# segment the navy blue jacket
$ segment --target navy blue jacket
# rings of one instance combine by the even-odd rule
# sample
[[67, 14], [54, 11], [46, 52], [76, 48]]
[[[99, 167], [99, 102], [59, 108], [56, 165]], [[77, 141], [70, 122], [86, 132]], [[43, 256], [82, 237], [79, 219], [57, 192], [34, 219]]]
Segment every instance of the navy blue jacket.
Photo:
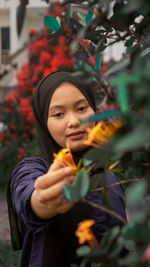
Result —
[[[44, 159], [40, 157], [36, 156], [31, 158], [26, 158], [21, 161], [13, 172], [10, 183], [10, 190], [13, 203], [14, 207], [22, 222], [23, 242], [22, 254], [20, 267], [42, 267], [42, 261], [43, 249], [44, 235], [47, 228], [55, 223], [55, 217], [50, 219], [41, 219], [36, 216], [33, 212], [30, 205], [30, 197], [34, 189], [34, 183], [37, 178], [47, 172], [49, 167]], [[122, 226], [122, 222], [114, 217], [110, 217], [107, 213], [103, 212], [95, 208], [91, 208], [91, 218], [95, 220], [95, 227], [98, 237], [101, 237], [106, 230], [116, 225]], [[108, 190], [109, 199], [113, 210], [119, 214], [126, 219], [124, 203], [123, 196], [124, 198], [124, 191], [122, 186], [118, 185], [109, 189]], [[96, 203], [103, 205], [102, 196], [101, 190], [96, 192], [92, 192], [87, 194], [86, 198]], [[113, 173], [107, 175], [106, 184], [109, 185], [119, 181]]]

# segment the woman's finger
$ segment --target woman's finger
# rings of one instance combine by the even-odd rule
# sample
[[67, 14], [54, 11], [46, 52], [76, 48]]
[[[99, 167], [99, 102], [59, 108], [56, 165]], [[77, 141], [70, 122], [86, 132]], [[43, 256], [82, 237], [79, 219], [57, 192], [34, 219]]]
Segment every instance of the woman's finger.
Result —
[[53, 199], [61, 196], [63, 192], [63, 188], [66, 183], [72, 183], [72, 182], [74, 178], [75, 177], [69, 177], [65, 179], [54, 185], [52, 185], [52, 186], [45, 189], [37, 188], [38, 196], [38, 198], [41, 203], [47, 201], [53, 200]]
[[54, 161], [49, 168], [48, 172], [51, 172], [57, 170], [61, 168], [63, 168], [63, 166], [59, 163], [57, 162], [59, 161]]
[[45, 189], [53, 185], [54, 185], [60, 181], [64, 178], [70, 175], [71, 175], [72, 171], [72, 168], [70, 167], [64, 167], [66, 168], [62, 168], [58, 170], [52, 172], [48, 172], [48, 173], [42, 176], [41, 176], [36, 180], [34, 185], [37, 190], [37, 188], [44, 189]]
[[61, 214], [62, 213], [64, 213], [70, 210], [74, 204], [74, 203], [70, 201], [66, 201], [61, 204], [63, 205], [59, 205], [57, 209], [57, 212]]

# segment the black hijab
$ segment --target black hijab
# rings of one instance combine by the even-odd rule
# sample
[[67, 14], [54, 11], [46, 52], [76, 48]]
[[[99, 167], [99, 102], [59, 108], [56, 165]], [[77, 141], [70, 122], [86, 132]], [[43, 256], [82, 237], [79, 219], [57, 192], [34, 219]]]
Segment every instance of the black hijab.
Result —
[[[48, 128], [47, 127], [47, 123], [49, 106], [51, 99], [51, 98], [55, 90], [61, 83], [65, 82], [69, 82], [76, 86], [81, 92], [85, 97], [94, 111], [96, 111], [96, 108], [94, 96], [91, 89], [87, 86], [86, 81], [84, 80], [80, 77], [75, 77], [72, 72], [62, 71], [58, 71], [53, 73], [52, 73], [47, 76], [40, 81], [35, 91], [33, 99], [33, 110], [35, 121], [36, 128], [37, 132], [37, 139], [38, 143], [39, 155], [46, 160], [49, 165], [53, 162], [53, 153], [57, 153], [60, 149], [62, 149], [55, 141], [49, 132]], [[86, 148], [85, 150], [78, 152], [73, 152], [73, 156], [76, 163], [83, 155], [87, 150]]]

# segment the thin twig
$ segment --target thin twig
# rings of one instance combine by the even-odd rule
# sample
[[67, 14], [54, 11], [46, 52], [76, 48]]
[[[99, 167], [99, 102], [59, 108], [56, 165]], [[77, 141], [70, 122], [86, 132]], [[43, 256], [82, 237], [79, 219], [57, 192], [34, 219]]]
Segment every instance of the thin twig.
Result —
[[107, 208], [106, 207], [99, 204], [97, 204], [84, 198], [83, 197], [82, 201], [88, 204], [93, 207], [105, 212], [108, 213], [108, 214], [113, 216], [120, 220], [122, 222], [124, 223], [122, 224], [127, 224], [127, 221], [120, 215], [114, 211]]
[[108, 189], [115, 186], [122, 184], [134, 182], [138, 182], [143, 180], [143, 178], [136, 178], [134, 179], [124, 180], [114, 183], [110, 185], [106, 185], [102, 187], [98, 188], [95, 189], [90, 192], [97, 191], [102, 191], [106, 189]]
[[86, 171], [88, 172], [86, 173], [90, 173], [90, 172], [92, 169], [96, 164], [96, 162], [95, 162], [91, 164]]

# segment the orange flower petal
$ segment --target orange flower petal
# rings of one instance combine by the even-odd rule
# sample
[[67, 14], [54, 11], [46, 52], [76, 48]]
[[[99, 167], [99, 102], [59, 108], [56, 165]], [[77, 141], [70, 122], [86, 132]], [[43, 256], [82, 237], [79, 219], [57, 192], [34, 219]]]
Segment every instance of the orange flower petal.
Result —
[[92, 241], [94, 237], [93, 233], [89, 231], [87, 232], [88, 231], [78, 232], [76, 231], [75, 233], [78, 238], [79, 244], [82, 244], [89, 241]]
[[64, 167], [67, 166], [72, 167], [73, 171], [73, 174], [76, 173], [78, 169], [74, 161], [69, 147], [68, 146], [67, 144], [67, 148], [65, 148], [61, 150], [56, 154], [56, 153], [53, 154], [54, 158], [54, 162], [56, 162], [57, 161], [60, 165]]
[[95, 239], [95, 235], [94, 237], [93, 233], [90, 228], [95, 222], [94, 220], [87, 220], [80, 222], [78, 225], [78, 227], [76, 231], [75, 230], [75, 234], [78, 238], [79, 244], [82, 244], [86, 242], [90, 242], [88, 243], [91, 244], [91, 241]]
[[108, 123], [108, 124], [101, 121], [93, 128], [89, 128], [87, 129], [88, 135], [88, 139], [84, 141], [84, 144], [88, 145], [99, 146], [108, 141], [108, 140], [116, 131], [122, 127], [122, 122], [120, 118], [112, 123]]
[[83, 230], [92, 226], [93, 224], [94, 226], [95, 221], [91, 219], [87, 220], [85, 220], [79, 223], [78, 225], [78, 229]]

